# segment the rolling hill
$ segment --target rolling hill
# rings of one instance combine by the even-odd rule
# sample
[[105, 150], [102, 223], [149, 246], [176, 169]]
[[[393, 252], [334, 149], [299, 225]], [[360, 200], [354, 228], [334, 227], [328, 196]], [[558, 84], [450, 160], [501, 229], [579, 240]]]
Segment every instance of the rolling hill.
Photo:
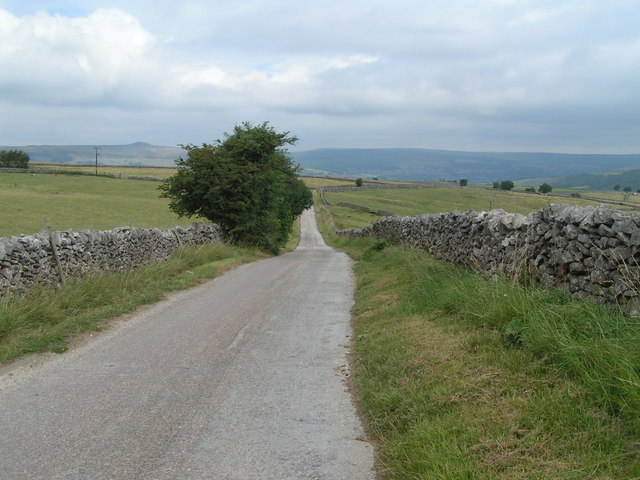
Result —
[[[379, 149], [353, 148], [328, 148], [304, 151], [292, 152], [293, 160], [304, 168], [306, 174], [404, 180], [455, 180], [466, 177], [471, 183], [488, 183], [498, 180], [534, 179], [564, 177], [623, 169], [640, 168], [640, 154], [575, 154], [508, 152], [475, 152], [401, 148]], [[106, 165], [157, 166], [173, 166], [176, 159], [186, 153], [178, 147], [162, 147], [140, 142], [127, 145], [99, 145], [99, 164]], [[44, 146], [0, 147], [4, 150], [15, 148], [26, 151], [30, 155], [32, 162], [51, 162], [89, 164], [95, 163], [95, 146]], [[575, 179], [581, 185], [593, 185], [586, 181]]]
[[640, 167], [640, 154], [622, 155], [574, 154], [507, 152], [473, 152], [419, 149], [319, 149], [293, 153], [294, 159], [305, 168], [346, 176], [361, 177], [378, 177], [382, 179], [415, 180], [430, 180], [467, 178], [471, 183], [488, 183], [496, 180], [547, 177], [558, 177], [573, 174], [600, 172], [621, 168]]
[[19, 149], [29, 154], [31, 162], [38, 163], [58, 163], [81, 164], [90, 164], [95, 163], [96, 147], [98, 147], [98, 160], [101, 165], [161, 166], [174, 166], [174, 161], [180, 156], [186, 153], [178, 147], [171, 147], [155, 146], [141, 141], [133, 144], [123, 145], [53, 145], [0, 147], [0, 150]]
[[[579, 188], [608, 191], [613, 189], [615, 185], [619, 185], [623, 188], [630, 187], [634, 192], [640, 189], [640, 169], [631, 169], [615, 172], [608, 172], [593, 174], [577, 174], [551, 179], [547, 182], [554, 187], [565, 188]], [[534, 185], [539, 185], [541, 182], [534, 182]]]

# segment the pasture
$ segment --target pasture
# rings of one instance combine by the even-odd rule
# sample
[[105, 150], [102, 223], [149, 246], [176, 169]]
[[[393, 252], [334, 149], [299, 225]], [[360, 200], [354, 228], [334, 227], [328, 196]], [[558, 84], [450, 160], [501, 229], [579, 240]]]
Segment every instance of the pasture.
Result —
[[322, 187], [337, 186], [355, 186], [355, 180], [351, 181], [349, 180], [339, 179], [324, 177], [311, 177], [303, 176], [300, 177], [309, 188], [313, 189]]
[[[161, 178], [168, 178], [176, 172], [176, 168], [158, 167], [140, 167], [118, 166], [106, 166], [98, 165], [98, 174], [107, 174], [118, 175], [123, 178], [127, 178], [131, 176], [139, 176]], [[50, 168], [71, 173], [76, 172], [80, 172], [92, 174], [96, 171], [95, 165], [85, 164], [81, 165], [77, 164], [36, 163], [30, 163], [31, 167], [36, 168], [41, 167], [46, 168]]]
[[205, 222], [204, 219], [180, 218], [168, 209], [168, 200], [159, 197], [158, 183], [154, 182], [85, 176], [17, 173], [0, 173], [0, 202], [6, 207], [0, 210], [0, 236], [37, 233], [45, 229], [45, 219], [49, 219], [54, 230], [104, 230], [127, 225], [140, 228], [167, 228], [196, 221]]
[[345, 207], [334, 206], [341, 201], [368, 207], [372, 210], [383, 210], [406, 216], [413, 216], [426, 213], [439, 213], [457, 210], [466, 211], [472, 209], [479, 211], [486, 211], [491, 209], [500, 208], [508, 212], [527, 214], [540, 209], [551, 203], [566, 203], [574, 205], [597, 205], [597, 202], [579, 198], [567, 197], [560, 198], [552, 196], [488, 189], [470, 188], [450, 188], [385, 189], [340, 192], [325, 192], [325, 198], [332, 204], [337, 228], [342, 229], [360, 228], [376, 221], [379, 216]]

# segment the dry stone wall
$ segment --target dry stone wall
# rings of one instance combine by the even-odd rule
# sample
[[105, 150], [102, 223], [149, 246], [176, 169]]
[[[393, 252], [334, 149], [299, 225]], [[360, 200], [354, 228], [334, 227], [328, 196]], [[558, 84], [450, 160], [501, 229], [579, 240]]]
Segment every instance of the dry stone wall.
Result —
[[0, 297], [9, 292], [23, 292], [34, 284], [56, 285], [62, 278], [77, 277], [91, 271], [122, 271], [168, 258], [180, 246], [193, 246], [209, 243], [218, 243], [224, 240], [220, 226], [213, 224], [195, 224], [184, 227], [178, 226], [171, 229], [143, 229], [124, 227], [106, 231], [56, 232], [0, 238]]
[[608, 303], [613, 302], [639, 304], [640, 282], [640, 215], [624, 213], [607, 206], [585, 207], [553, 204], [527, 216], [496, 210], [485, 212], [472, 211], [422, 215], [415, 217], [386, 217], [360, 230], [338, 231], [339, 235], [354, 236], [370, 236], [380, 239], [392, 238], [404, 245], [425, 250], [443, 260], [491, 271], [521, 272], [525, 267], [530, 275], [545, 286], [562, 288], [578, 297], [591, 296]]

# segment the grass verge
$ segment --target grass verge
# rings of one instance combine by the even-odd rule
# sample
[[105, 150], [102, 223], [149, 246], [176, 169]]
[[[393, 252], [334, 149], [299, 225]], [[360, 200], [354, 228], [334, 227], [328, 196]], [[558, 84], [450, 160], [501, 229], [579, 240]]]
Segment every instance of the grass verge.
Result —
[[219, 244], [211, 244], [198, 247], [186, 247], [179, 250], [168, 260], [125, 272], [107, 274], [103, 273], [86, 276], [79, 280], [71, 280], [58, 289], [36, 288], [23, 297], [11, 297], [0, 301], [0, 363], [5, 363], [23, 354], [47, 351], [63, 352], [67, 349], [68, 339], [81, 332], [99, 330], [104, 321], [133, 310], [139, 306], [159, 301], [168, 292], [187, 288], [214, 277], [234, 266], [254, 260], [263, 255], [258, 250]]
[[301, 219], [299, 215], [294, 221], [292, 226], [292, 230], [290, 234], [287, 242], [283, 249], [283, 253], [291, 252], [296, 249], [299, 243], [300, 239]]
[[506, 279], [495, 280], [435, 260], [423, 253], [365, 239], [352, 242], [333, 239], [327, 229], [330, 224], [320, 208], [319, 223], [328, 241], [345, 249], [356, 260], [357, 292], [353, 313], [354, 341], [354, 374], [360, 399], [359, 404], [378, 449], [382, 477], [397, 479], [631, 479], [640, 477], [640, 326], [637, 320], [618, 316], [596, 305], [574, 301], [561, 292], [518, 286]]

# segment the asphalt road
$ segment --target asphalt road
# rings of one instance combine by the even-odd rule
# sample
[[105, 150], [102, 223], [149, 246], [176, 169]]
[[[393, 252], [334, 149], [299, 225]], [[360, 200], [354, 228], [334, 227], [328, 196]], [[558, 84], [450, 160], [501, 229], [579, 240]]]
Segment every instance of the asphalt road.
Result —
[[0, 479], [127, 479], [228, 479], [241, 480], [334, 479], [357, 480], [372, 479], [373, 455], [351, 401], [345, 382], [353, 287], [349, 260], [344, 254], [327, 247], [318, 233], [312, 211], [303, 214], [301, 243], [296, 252], [242, 266], [210, 282], [171, 297], [79, 347], [45, 361], [0, 372]]

